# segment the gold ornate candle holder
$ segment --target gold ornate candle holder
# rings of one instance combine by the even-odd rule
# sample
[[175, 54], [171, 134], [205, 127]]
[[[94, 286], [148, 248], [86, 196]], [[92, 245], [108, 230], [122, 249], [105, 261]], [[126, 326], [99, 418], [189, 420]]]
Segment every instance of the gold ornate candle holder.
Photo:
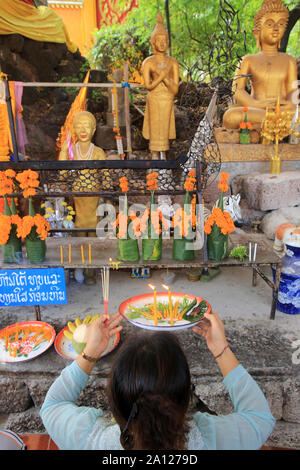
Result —
[[270, 174], [280, 174], [281, 161], [279, 154], [279, 141], [291, 134], [294, 130], [292, 127], [292, 121], [294, 113], [290, 111], [280, 111], [280, 106], [277, 102], [277, 104], [274, 111], [267, 110], [266, 113], [265, 119], [262, 126], [261, 136], [265, 138], [267, 141], [272, 142], [274, 141], [274, 155], [271, 156], [270, 161]]

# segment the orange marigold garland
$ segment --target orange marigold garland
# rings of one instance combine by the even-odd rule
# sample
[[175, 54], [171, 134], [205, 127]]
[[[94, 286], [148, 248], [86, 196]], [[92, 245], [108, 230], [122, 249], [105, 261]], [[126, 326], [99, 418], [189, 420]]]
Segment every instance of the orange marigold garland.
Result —
[[122, 192], [127, 193], [128, 191], [128, 182], [126, 177], [123, 177], [119, 178], [119, 181]]
[[38, 173], [29, 169], [30, 170], [25, 170], [17, 175], [16, 178], [20, 185], [20, 187], [23, 191], [23, 196], [26, 198], [36, 195], [36, 189], [39, 185], [39, 179], [38, 181], [39, 176]]
[[1, 214], [0, 217], [0, 245], [5, 245], [8, 241], [10, 236], [11, 230], [11, 217], [8, 215]]
[[229, 174], [226, 172], [222, 172], [220, 175], [220, 181], [218, 185], [218, 188], [223, 192], [227, 192], [229, 189], [227, 181], [229, 178]]
[[15, 177], [15, 173], [13, 170], [7, 169], [9, 170], [1, 171], [0, 174], [0, 196], [5, 196], [12, 193], [14, 189], [15, 184], [13, 178]]
[[157, 183], [158, 173], [156, 172], [152, 172], [146, 176], [146, 183], [150, 191], [155, 191], [153, 190], [157, 189]]
[[229, 213], [225, 211], [222, 211], [219, 207], [215, 207], [217, 208], [214, 208], [211, 214], [206, 221], [204, 225], [204, 230], [207, 235], [211, 234], [213, 225], [216, 224], [220, 229], [222, 234], [225, 235], [232, 233], [235, 229], [235, 227], [231, 217]]
[[17, 233], [20, 238], [27, 238], [33, 240], [39, 239], [44, 240], [47, 238], [48, 233], [51, 228], [49, 223], [39, 214], [33, 215], [35, 216], [30, 215], [24, 216], [20, 224], [18, 226]]

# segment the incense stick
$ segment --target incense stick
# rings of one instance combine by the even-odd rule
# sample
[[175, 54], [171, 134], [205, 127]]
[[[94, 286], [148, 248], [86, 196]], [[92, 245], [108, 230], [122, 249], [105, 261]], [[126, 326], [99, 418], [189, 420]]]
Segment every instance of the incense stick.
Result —
[[[108, 312], [108, 308], [109, 288], [109, 274], [110, 272], [109, 267], [103, 267], [103, 269], [101, 271], [102, 286], [104, 305], [104, 312], [107, 316]], [[107, 320], [105, 324], [107, 327]]]

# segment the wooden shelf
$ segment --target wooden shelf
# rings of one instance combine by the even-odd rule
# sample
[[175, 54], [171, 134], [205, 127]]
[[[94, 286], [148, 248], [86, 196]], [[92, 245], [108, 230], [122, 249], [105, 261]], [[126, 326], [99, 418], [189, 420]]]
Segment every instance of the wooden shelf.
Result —
[[[51, 237], [46, 240], [47, 247], [46, 258], [44, 262], [39, 264], [31, 264], [27, 261], [25, 251], [23, 251], [24, 260], [22, 264], [4, 264], [0, 262], [0, 269], [32, 268], [63, 267], [67, 269], [84, 268], [98, 269], [104, 266], [110, 266], [110, 259], [117, 262], [117, 241], [108, 239], [104, 240], [94, 237]], [[172, 258], [172, 240], [163, 240], [163, 255], [161, 259], [157, 261], [145, 261], [141, 259], [136, 262], [119, 262], [119, 269], [128, 269], [142, 267], [148, 267], [154, 269], [170, 269], [223, 266], [248, 266], [252, 267], [256, 265], [262, 266], [265, 265], [280, 264], [281, 259], [272, 248], [272, 243], [262, 234], [256, 233], [241, 235], [232, 233], [229, 238], [229, 247], [230, 251], [234, 246], [240, 245], [244, 245], [248, 248], [248, 243], [252, 241], [252, 248], [255, 242], [258, 243], [256, 259], [254, 263], [249, 263], [248, 259], [240, 261], [229, 257], [219, 262], [210, 261], [204, 262], [203, 250], [196, 250], [194, 261], [177, 261]], [[82, 263], [81, 252], [81, 245], [83, 246], [85, 263]], [[63, 262], [61, 265], [60, 246], [63, 246]], [[91, 265], [89, 262], [89, 243], [91, 246]], [[69, 263], [69, 243], [71, 246], [71, 263]]]

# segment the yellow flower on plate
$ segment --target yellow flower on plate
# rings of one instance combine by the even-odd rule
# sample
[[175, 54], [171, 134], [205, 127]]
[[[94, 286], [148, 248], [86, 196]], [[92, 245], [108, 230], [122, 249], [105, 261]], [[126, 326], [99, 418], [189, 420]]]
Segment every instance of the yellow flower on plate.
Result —
[[46, 208], [46, 212], [54, 213], [54, 211], [51, 207], [47, 207], [49, 208]]
[[75, 215], [75, 211], [73, 209], [71, 212], [70, 210], [70, 215]]
[[73, 207], [71, 206], [67, 206], [67, 209], [70, 211], [74, 210], [73, 209]]
[[67, 220], [72, 221], [73, 219], [74, 218], [70, 215], [69, 214], [66, 218]]
[[66, 202], [62, 202], [62, 206], [66, 207], [67, 205], [67, 203]]

